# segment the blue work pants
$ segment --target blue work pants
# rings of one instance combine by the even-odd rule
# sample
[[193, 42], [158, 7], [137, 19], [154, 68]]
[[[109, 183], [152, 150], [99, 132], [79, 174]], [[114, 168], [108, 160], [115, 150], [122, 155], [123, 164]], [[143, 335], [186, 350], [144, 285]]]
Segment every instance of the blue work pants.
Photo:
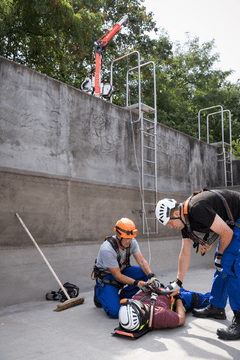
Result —
[[[134, 285], [129, 285], [125, 287], [125, 288], [121, 290], [121, 297], [120, 297], [118, 288], [112, 285], [106, 284], [105, 283], [103, 288], [100, 283], [96, 281], [97, 286], [96, 295], [99, 301], [102, 305], [105, 312], [112, 318], [118, 318], [118, 315], [120, 307], [120, 303], [121, 298], [127, 298], [132, 298], [140, 289]], [[124, 275], [136, 280], [148, 281], [148, 277], [142, 270], [139, 266], [131, 266], [124, 271]], [[111, 275], [107, 275], [104, 279], [117, 280]]]
[[[232, 310], [240, 311], [240, 228], [234, 227], [233, 230], [233, 236], [231, 242], [224, 252], [221, 260], [222, 270], [215, 272], [211, 291], [210, 302], [213, 305], [220, 308], [225, 308], [228, 298]], [[240, 223], [240, 217], [236, 222]]]

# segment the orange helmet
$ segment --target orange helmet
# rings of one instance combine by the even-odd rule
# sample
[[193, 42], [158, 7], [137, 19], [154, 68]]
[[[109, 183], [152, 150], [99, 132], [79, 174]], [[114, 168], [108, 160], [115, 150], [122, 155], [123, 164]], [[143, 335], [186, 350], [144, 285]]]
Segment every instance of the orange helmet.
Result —
[[117, 232], [121, 237], [126, 238], [132, 238], [136, 236], [138, 232], [138, 231], [136, 228], [134, 222], [127, 218], [123, 218], [119, 220], [118, 220], [114, 228], [114, 232]]

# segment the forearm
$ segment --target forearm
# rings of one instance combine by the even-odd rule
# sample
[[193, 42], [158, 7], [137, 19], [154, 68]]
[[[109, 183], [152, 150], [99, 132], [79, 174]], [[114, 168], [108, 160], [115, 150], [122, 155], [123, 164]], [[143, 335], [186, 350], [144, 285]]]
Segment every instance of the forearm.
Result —
[[182, 300], [181, 299], [177, 299], [176, 302], [176, 312], [179, 316], [179, 322], [178, 326], [181, 326], [185, 324], [185, 313], [184, 308], [182, 302]]
[[177, 277], [182, 283], [188, 269], [190, 261], [191, 249], [191, 240], [189, 239], [183, 239], [183, 243], [181, 251], [179, 257], [178, 268], [178, 272]]
[[219, 243], [219, 247], [218, 252], [222, 254], [223, 254], [225, 250], [231, 242], [233, 234], [233, 230], [216, 214], [214, 221], [210, 229], [216, 233], [219, 234], [220, 238]]
[[152, 273], [152, 269], [151, 268], [146, 260], [143, 261], [143, 262], [139, 264], [141, 268], [146, 275], [150, 275], [148, 274]]
[[134, 285], [134, 282], [135, 280], [131, 278], [120, 273], [118, 274], [114, 274], [116, 275], [111, 274], [115, 277], [115, 279], [118, 281], [124, 284], [130, 285]]
[[225, 250], [228, 246], [230, 243], [232, 239], [232, 236], [227, 234], [228, 235], [222, 236], [220, 236], [219, 245], [218, 252], [222, 254], [223, 254]]
[[146, 275], [148, 275], [153, 272], [147, 261], [143, 256], [141, 252], [140, 252], [136, 254], [135, 253], [134, 257], [138, 264]]

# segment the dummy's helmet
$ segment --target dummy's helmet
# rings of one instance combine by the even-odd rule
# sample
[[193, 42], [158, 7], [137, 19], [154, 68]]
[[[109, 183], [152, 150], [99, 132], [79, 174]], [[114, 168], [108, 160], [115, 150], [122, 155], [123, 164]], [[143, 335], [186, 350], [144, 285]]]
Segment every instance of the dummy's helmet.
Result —
[[178, 202], [176, 200], [172, 199], [164, 198], [166, 199], [161, 200], [158, 202], [155, 210], [155, 214], [158, 221], [165, 226], [168, 222], [170, 219], [170, 215], [171, 209], [176, 208], [174, 207], [178, 206]]
[[127, 218], [123, 218], [119, 220], [118, 220], [114, 228], [114, 232], [117, 232], [121, 237], [126, 238], [132, 238], [136, 236], [138, 232], [138, 231], [136, 228], [134, 222]]
[[119, 312], [119, 322], [122, 327], [126, 330], [132, 332], [136, 331], [141, 330], [146, 326], [147, 326], [149, 319], [149, 314], [147, 309], [144, 303], [143, 304], [140, 300], [126, 299], [122, 299], [120, 302], [121, 306]]

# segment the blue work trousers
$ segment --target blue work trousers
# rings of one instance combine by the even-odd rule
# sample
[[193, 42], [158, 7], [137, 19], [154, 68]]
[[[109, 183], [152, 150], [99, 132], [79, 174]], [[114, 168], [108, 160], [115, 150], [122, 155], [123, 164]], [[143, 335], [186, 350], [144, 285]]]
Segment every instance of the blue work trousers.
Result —
[[[112, 285], [106, 284], [102, 287], [100, 283], [96, 281], [97, 286], [96, 295], [99, 301], [102, 305], [104, 310], [110, 318], [118, 318], [118, 315], [120, 307], [120, 299], [119, 292], [118, 288]], [[142, 270], [139, 266], [131, 266], [124, 271], [124, 275], [136, 280], [148, 281], [148, 277]], [[132, 298], [140, 289], [134, 285], [127, 285], [121, 292], [121, 298]], [[107, 275], [104, 279], [117, 280], [111, 275]]]
[[[192, 310], [192, 300], [193, 292], [185, 290], [186, 289], [181, 288], [180, 291], [181, 296], [184, 301], [185, 302], [184, 307], [186, 311]], [[195, 291], [195, 294], [198, 294], [199, 302], [197, 308], [201, 308], [205, 307], [210, 304], [209, 303], [210, 292], [205, 293], [207, 294], [197, 293]]]
[[[233, 311], [235, 310], [240, 312], [240, 228], [234, 227], [233, 230], [233, 236], [231, 242], [224, 252], [221, 260], [222, 270], [215, 272], [211, 291], [210, 302], [213, 305], [220, 308], [225, 308], [228, 297], [229, 299], [230, 306]], [[240, 217], [236, 222], [240, 223]]]

